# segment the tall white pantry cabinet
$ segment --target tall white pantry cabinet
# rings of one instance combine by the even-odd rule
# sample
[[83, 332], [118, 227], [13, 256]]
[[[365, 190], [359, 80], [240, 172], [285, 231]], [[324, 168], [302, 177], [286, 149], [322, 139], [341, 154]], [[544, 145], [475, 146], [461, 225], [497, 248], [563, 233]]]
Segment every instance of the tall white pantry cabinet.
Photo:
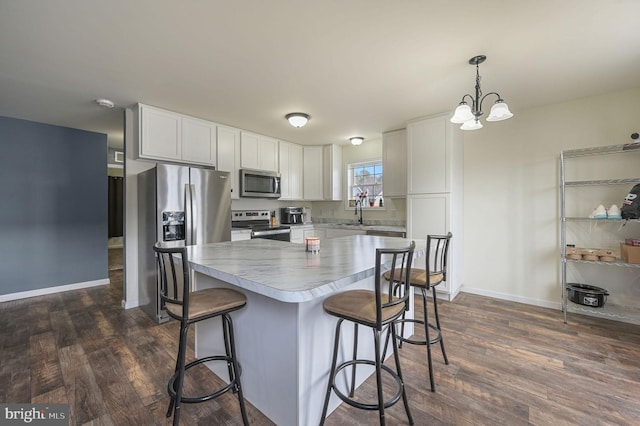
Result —
[[[429, 117], [407, 123], [407, 229], [408, 237], [424, 239], [430, 234], [443, 235], [451, 231], [453, 235], [449, 248], [447, 281], [436, 288], [442, 297], [452, 300], [461, 289], [463, 280], [463, 217], [462, 213], [463, 181], [463, 143], [462, 132], [457, 125], [450, 123], [448, 114]], [[418, 264], [422, 269], [426, 265]]]

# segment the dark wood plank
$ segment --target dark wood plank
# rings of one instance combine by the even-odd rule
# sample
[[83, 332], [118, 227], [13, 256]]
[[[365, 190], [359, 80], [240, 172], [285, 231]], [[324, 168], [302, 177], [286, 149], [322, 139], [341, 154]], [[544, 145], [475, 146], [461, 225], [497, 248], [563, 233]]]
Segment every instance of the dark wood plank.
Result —
[[101, 389], [97, 382], [91, 367], [84, 351], [79, 344], [64, 347], [59, 350], [60, 364], [65, 385], [67, 396], [70, 406], [70, 424], [84, 424], [108, 414], [108, 410], [105, 404]]
[[32, 395], [38, 395], [47, 393], [64, 385], [62, 378], [57, 349], [54, 334], [51, 331], [31, 336], [30, 347], [31, 394]]

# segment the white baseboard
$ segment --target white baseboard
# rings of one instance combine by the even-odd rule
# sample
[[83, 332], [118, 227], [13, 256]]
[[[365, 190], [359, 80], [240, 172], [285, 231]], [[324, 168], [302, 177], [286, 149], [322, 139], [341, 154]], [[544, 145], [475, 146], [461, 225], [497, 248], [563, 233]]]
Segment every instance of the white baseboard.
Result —
[[3, 302], [33, 297], [51, 294], [80, 289], [110, 284], [110, 280], [108, 278], [104, 279], [84, 282], [65, 285], [45, 288], [3, 295], [0, 295], [0, 302]]
[[551, 302], [544, 300], [535, 299], [524, 297], [503, 293], [496, 292], [480, 289], [463, 287], [460, 292], [464, 292], [484, 296], [505, 300], [521, 303], [527, 304], [535, 306], [555, 309], [562, 310], [562, 302]]

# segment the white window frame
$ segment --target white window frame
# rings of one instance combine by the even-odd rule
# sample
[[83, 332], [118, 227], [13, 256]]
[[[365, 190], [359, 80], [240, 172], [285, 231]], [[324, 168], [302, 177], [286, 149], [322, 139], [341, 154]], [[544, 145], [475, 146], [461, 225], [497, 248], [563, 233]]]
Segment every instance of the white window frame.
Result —
[[[354, 186], [352, 180], [353, 168], [378, 165], [383, 166], [382, 157], [351, 162], [346, 164], [346, 177], [345, 181], [346, 187], [345, 194], [346, 194], [344, 206], [346, 210], [352, 210], [355, 208], [354, 201], [356, 201], [352, 198], [352, 187]], [[384, 190], [382, 180], [384, 173], [384, 168], [382, 168], [382, 173], [380, 177], [380, 185], [383, 189], [379, 194], [375, 196], [375, 202], [374, 207], [370, 207], [369, 200], [370, 196], [363, 205], [363, 210], [385, 210], [385, 206], [381, 207], [379, 205], [379, 199], [384, 197]]]

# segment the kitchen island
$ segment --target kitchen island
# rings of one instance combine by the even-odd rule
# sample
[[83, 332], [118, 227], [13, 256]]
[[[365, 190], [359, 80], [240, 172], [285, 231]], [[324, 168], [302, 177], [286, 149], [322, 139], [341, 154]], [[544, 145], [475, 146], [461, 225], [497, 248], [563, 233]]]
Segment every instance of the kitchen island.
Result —
[[[336, 292], [363, 288], [374, 289], [375, 248], [400, 248], [411, 243], [407, 239], [358, 235], [321, 241], [320, 253], [305, 252], [305, 245], [262, 239], [210, 244], [189, 247], [190, 266], [195, 272], [195, 289], [214, 287], [229, 287], [238, 289], [247, 295], [247, 307], [233, 313], [237, 351], [242, 370], [242, 383], [246, 399], [279, 426], [318, 424], [327, 384], [336, 319], [323, 312], [322, 303], [326, 297]], [[222, 350], [221, 326], [215, 319], [196, 325], [196, 356]], [[372, 334], [363, 330], [359, 335], [359, 358], [373, 358]], [[352, 351], [353, 327], [343, 327], [341, 357], [349, 357]], [[425, 240], [416, 240], [414, 259], [425, 254]], [[358, 368], [357, 384], [361, 383], [374, 371], [366, 368]], [[217, 375], [227, 380], [226, 366], [212, 366]], [[329, 407], [330, 413], [342, 402], [333, 394]], [[413, 329], [408, 327], [404, 334], [410, 335]], [[407, 317], [414, 315], [411, 309]]]

